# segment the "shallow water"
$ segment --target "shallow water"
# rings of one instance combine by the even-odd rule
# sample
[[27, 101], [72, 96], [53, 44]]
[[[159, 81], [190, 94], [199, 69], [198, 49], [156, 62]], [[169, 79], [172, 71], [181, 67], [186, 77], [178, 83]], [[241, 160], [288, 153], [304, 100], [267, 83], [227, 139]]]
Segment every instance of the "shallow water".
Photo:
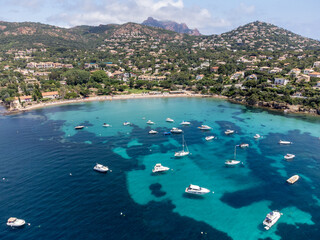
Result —
[[[320, 120], [316, 118], [300, 117], [271, 113], [230, 103], [223, 100], [193, 98], [119, 100], [107, 102], [94, 102], [46, 108], [19, 115], [0, 117], [0, 178], [0, 217], [0, 239], [210, 239], [320, 239], [320, 192], [319, 188], [320, 166]], [[181, 149], [181, 135], [162, 136], [162, 132], [167, 131], [173, 126], [182, 128], [191, 155], [180, 159], [173, 157], [174, 152]], [[268, 231], [263, 230], [262, 222], [268, 211], [279, 209], [283, 214], [277, 224]], [[203, 196], [185, 195], [184, 190], [191, 183], [211, 189], [210, 193]], [[237, 148], [237, 158], [243, 164], [233, 167], [224, 167], [225, 160], [233, 158], [234, 146], [243, 142], [251, 144], [247, 149]], [[10, 215], [25, 219], [30, 225], [20, 229], [9, 229], [5, 224]], [[96, 163], [108, 165], [112, 172], [100, 174], [91, 170]], [[156, 163], [171, 167], [165, 174], [152, 174], [151, 170]], [[290, 187], [284, 180], [295, 174], [299, 174], [301, 179]], [[203, 132], [196, 128], [202, 124], [212, 126], [212, 131]], [[293, 153], [297, 158], [286, 162], [282, 157], [287, 153]], [[293, 141], [292, 145], [284, 146], [278, 144], [279, 139]], [[237, 132], [229, 137], [224, 134], [225, 129], [233, 129]], [[83, 130], [74, 131], [74, 125], [86, 125]], [[217, 138], [208, 142], [203, 138], [208, 135], [213, 135]], [[183, 120], [192, 122], [190, 126], [178, 126]], [[156, 129], [160, 134], [148, 135], [149, 129]], [[257, 132], [264, 137], [258, 140], [252, 138]], [[123, 121], [130, 121], [133, 126], [122, 126]], [[175, 123], [164, 122], [167, 117], [173, 118]], [[145, 124], [150, 118], [155, 125]], [[105, 122], [113, 127], [101, 127]]]

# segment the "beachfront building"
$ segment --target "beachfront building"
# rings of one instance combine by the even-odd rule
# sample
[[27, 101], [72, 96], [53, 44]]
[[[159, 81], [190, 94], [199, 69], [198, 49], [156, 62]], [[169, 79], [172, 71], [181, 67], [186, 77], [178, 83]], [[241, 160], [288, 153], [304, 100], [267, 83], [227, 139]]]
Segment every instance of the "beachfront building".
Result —
[[56, 99], [60, 97], [58, 91], [53, 91], [51, 92], [43, 92], [42, 95], [43, 98]]
[[311, 77], [313, 77], [320, 78], [320, 72], [313, 72], [308, 75]]
[[140, 75], [138, 78], [138, 80], [154, 81], [161, 81], [166, 79], [166, 77], [164, 76], [160, 76], [144, 75]]

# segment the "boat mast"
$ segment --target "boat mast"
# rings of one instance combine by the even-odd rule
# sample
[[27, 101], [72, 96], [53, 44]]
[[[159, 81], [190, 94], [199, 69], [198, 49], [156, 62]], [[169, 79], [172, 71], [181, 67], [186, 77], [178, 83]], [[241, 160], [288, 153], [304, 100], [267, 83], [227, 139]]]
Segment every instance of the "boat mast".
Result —
[[236, 160], [236, 149], [237, 145], [235, 145], [234, 156], [234, 160]]

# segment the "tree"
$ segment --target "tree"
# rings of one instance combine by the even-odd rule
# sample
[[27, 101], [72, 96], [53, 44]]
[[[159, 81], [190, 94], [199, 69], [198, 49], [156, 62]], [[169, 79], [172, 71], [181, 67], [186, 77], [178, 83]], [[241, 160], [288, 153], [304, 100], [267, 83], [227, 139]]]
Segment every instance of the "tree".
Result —
[[96, 71], [91, 74], [90, 80], [94, 81], [95, 82], [101, 83], [105, 81], [109, 80], [109, 78], [105, 71], [101, 70], [97, 71]]
[[90, 73], [84, 70], [79, 70], [71, 69], [73, 70], [69, 70], [62, 75], [66, 78], [66, 80], [68, 85], [74, 85], [83, 84], [88, 82], [90, 77]]

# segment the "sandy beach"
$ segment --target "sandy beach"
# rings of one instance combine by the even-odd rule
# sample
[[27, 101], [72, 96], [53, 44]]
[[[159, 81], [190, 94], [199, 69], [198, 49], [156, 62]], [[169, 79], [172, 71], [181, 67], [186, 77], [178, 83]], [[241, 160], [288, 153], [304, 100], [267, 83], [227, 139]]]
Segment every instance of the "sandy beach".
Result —
[[228, 99], [227, 97], [218, 95], [209, 95], [195, 94], [187, 92], [186, 93], [180, 94], [146, 94], [148, 93], [140, 94], [117, 95], [94, 96], [92, 97], [74, 99], [68, 100], [58, 100], [42, 103], [37, 103], [23, 107], [18, 109], [8, 110], [7, 109], [6, 114], [12, 114], [19, 113], [36, 109], [54, 106], [69, 104], [89, 102], [96, 101], [109, 101], [118, 100], [131, 99], [154, 98], [166, 98], [189, 97], [206, 97], [224, 99]]

